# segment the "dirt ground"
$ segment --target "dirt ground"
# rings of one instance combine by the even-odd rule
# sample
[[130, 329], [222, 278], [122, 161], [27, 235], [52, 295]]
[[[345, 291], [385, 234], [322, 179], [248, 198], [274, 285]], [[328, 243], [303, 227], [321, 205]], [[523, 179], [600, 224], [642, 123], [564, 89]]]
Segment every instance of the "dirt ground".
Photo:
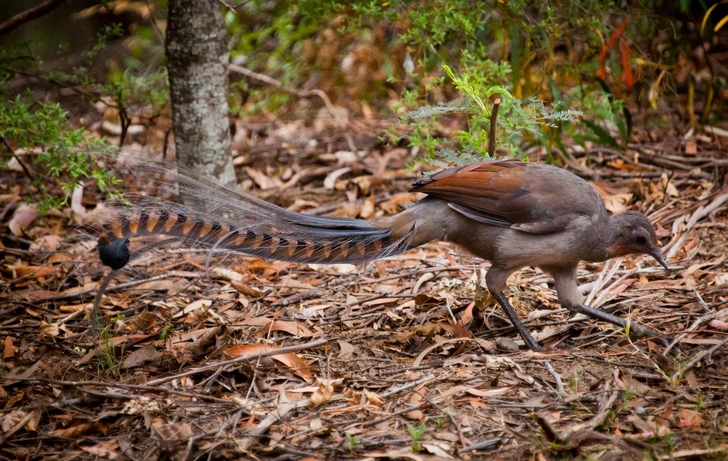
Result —
[[[110, 325], [95, 342], [89, 328], [90, 305], [107, 270], [98, 260], [92, 236], [79, 232], [70, 213], [60, 212], [37, 218], [19, 237], [10, 232], [7, 219], [0, 220], [3, 253], [0, 334], [4, 344], [0, 399], [0, 456], [4, 459], [460, 459], [554, 460], [559, 459], [725, 459], [728, 454], [728, 195], [726, 138], [700, 134], [687, 141], [635, 143], [625, 152], [596, 147], [562, 162], [597, 186], [611, 212], [638, 208], [654, 220], [672, 269], [668, 273], [649, 258], [631, 258], [581, 266], [579, 281], [591, 305], [651, 327], [680, 341], [668, 350], [653, 339], [634, 340], [615, 327], [570, 314], [558, 305], [552, 283], [540, 271], [528, 268], [511, 277], [508, 296], [538, 341], [549, 349], [544, 355], [524, 350], [517, 334], [483, 287], [486, 264], [449, 244], [433, 243], [385, 260], [357, 265], [317, 266], [224, 256], [213, 258], [209, 278], [205, 277], [206, 249], [156, 245], [115, 276], [101, 302], [102, 316]], [[406, 191], [423, 167], [408, 168], [417, 152], [381, 145], [377, 129], [357, 125], [338, 132], [316, 132], [297, 123], [266, 126], [238, 122], [235, 138], [239, 179], [244, 189], [277, 205], [309, 213], [368, 218], [395, 213], [419, 197]], [[24, 195], [22, 173], [14, 171], [18, 188], [3, 191], [4, 216]], [[155, 154], [141, 139], [133, 149]]]

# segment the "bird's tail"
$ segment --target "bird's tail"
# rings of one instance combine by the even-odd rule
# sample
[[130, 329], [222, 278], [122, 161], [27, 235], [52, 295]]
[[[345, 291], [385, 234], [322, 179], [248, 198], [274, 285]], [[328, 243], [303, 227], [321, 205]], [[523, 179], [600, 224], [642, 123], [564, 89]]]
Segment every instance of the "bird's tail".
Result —
[[397, 220], [398, 228], [393, 233], [388, 225], [379, 225], [375, 222], [344, 218], [322, 217], [295, 212], [278, 207], [234, 189], [197, 179], [183, 173], [163, 171], [168, 165], [148, 163], [134, 167], [135, 174], [150, 177], [149, 173], [164, 174], [167, 189], [175, 189], [184, 199], [185, 205], [143, 194], [125, 194], [122, 200], [111, 204], [101, 224], [102, 232], [97, 244], [101, 262], [113, 269], [121, 269], [131, 257], [129, 246], [130, 238], [149, 235], [165, 235], [179, 238], [187, 243], [220, 251], [238, 252], [263, 258], [296, 262], [334, 264], [370, 261], [403, 252], [411, 246], [414, 227], [403, 233], [401, 219]]

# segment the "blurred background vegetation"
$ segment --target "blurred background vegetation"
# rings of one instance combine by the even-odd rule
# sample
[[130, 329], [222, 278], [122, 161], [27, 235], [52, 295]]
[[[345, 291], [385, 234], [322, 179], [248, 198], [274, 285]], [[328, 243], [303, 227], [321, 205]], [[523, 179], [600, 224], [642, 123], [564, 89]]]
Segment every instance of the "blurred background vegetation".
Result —
[[[728, 5], [725, 1], [689, 0], [575, 0], [532, 2], [521, 0], [423, 0], [417, 1], [251, 0], [240, 3], [220, 0], [229, 37], [230, 63], [278, 81], [279, 86], [235, 72], [230, 74], [230, 117], [271, 122], [303, 121], [309, 126], [326, 126], [331, 115], [320, 98], [299, 98], [295, 93], [315, 89], [324, 91], [339, 114], [381, 125], [382, 140], [394, 144], [416, 146], [423, 157], [468, 158], [486, 155], [492, 104], [495, 97], [502, 99], [497, 130], [499, 154], [527, 156], [540, 147], [548, 160], [568, 157], [573, 147], [586, 149], [595, 144], [624, 149], [629, 142], [650, 142], [678, 138], [705, 125], [726, 129], [725, 105], [728, 73]], [[59, 7], [0, 36], [0, 134], [9, 153], [55, 142], [41, 132], [31, 140], [19, 136], [13, 118], [21, 104], [29, 114], [47, 115], [49, 104], [67, 117], [72, 127], [106, 123], [106, 132], [123, 144], [132, 127], [156, 127], [144, 142], [165, 143], [169, 130], [169, 105], [164, 50], [166, 0], [77, 0], [59, 2]], [[6, 0], [0, 23], [41, 1]]]

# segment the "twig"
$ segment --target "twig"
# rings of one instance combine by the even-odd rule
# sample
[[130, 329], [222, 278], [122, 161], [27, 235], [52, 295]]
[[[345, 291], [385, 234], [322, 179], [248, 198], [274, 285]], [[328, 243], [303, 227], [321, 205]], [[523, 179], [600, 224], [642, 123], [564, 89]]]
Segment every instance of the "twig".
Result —
[[51, 11], [65, 2], [67, 0], [48, 0], [37, 6], [29, 9], [28, 9], [14, 16], [0, 24], [0, 35], [7, 33], [18, 27]]
[[344, 126], [344, 121], [336, 111], [331, 101], [324, 91], [316, 89], [301, 91], [287, 87], [277, 80], [265, 75], [257, 73], [246, 68], [234, 64], [230, 64], [229, 67], [230, 70], [265, 83], [285, 92], [301, 98], [309, 98], [315, 96], [319, 97], [324, 103], [327, 109], [339, 127]]
[[503, 439], [498, 437], [489, 439], [458, 449], [456, 453], [461, 454], [469, 451], [482, 450], [489, 450], [501, 443]]
[[674, 381], [679, 379], [684, 376], [702, 360], [706, 357], [711, 355], [726, 344], [728, 343], [728, 337], [726, 339], [715, 345], [709, 349], [701, 352], [692, 359], [680, 370], [674, 374], [672, 378]]
[[559, 374], [557, 373], [548, 360], [545, 361], [547, 369], [552, 376], [555, 380], [558, 392], [563, 398], [566, 394], [562, 380]]
[[233, 364], [240, 363], [262, 357], [267, 357], [306, 350], [321, 346], [329, 342], [329, 339], [323, 338], [313, 342], [266, 351], [256, 354], [246, 355], [204, 366], [178, 374], [154, 380], [148, 382], [147, 385], [152, 386], [160, 384], [184, 377], [194, 375], [205, 371], [217, 369], [219, 367], [224, 367]]
[[188, 442], [182, 459], [185, 460], [191, 459], [191, 453], [194, 446], [197, 441], [205, 437], [214, 435], [218, 437], [226, 430], [230, 427], [235, 427], [241, 416], [243, 411], [242, 408], [234, 413], [221, 427], [217, 428], [216, 427], [209, 430], [193, 436], [188, 439]]
[[194, 393], [147, 385], [139, 385], [111, 382], [89, 381], [73, 381], [57, 380], [45, 378], [21, 377], [13, 377], [13, 382], [22, 381], [72, 387], [79, 388], [86, 386], [126, 389], [174, 395], [191, 398], [208, 400], [217, 403], [228, 404], [235, 403], [230, 400]]
[[18, 155], [14, 151], [4, 138], [0, 137], [4, 146], [8, 151], [16, 160], [21, 167], [28, 178], [32, 182], [36, 181], [35, 180], [32, 174], [28, 168]]
[[496, 141], [497, 117], [498, 113], [501, 102], [501, 98], [495, 98], [494, 103], [490, 119], [490, 130], [489, 137], [488, 154], [491, 158], [495, 156], [497, 140]]
[[388, 391], [380, 395], [381, 398], [387, 398], [404, 390], [416, 387], [429, 381], [435, 379], [435, 375], [430, 374], [416, 381], [404, 384]]

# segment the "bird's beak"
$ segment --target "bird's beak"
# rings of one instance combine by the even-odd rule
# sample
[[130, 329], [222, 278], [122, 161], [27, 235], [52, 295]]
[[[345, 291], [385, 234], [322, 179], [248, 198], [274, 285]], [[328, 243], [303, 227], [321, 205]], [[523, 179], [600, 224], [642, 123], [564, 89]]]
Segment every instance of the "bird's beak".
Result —
[[659, 248], [654, 248], [649, 251], [648, 254], [654, 258], [656, 260], [667, 270], [669, 270], [668, 264], [663, 257]]

